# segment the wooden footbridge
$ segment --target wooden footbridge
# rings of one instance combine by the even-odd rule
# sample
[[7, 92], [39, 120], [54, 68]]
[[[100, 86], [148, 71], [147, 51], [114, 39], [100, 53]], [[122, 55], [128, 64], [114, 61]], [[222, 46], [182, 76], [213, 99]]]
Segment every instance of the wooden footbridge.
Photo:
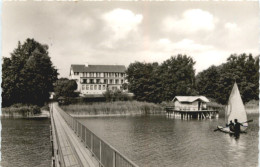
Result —
[[137, 165], [122, 154], [87, 128], [74, 118], [65, 112], [59, 107], [57, 103], [50, 103], [51, 127], [51, 132], [52, 154], [52, 166], [55, 167], [112, 167], [137, 167]]

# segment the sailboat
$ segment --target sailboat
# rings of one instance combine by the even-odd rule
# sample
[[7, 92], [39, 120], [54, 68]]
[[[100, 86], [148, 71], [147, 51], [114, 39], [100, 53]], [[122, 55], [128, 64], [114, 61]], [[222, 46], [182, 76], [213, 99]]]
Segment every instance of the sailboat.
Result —
[[[228, 105], [226, 106], [225, 115], [225, 120], [228, 125], [231, 120], [234, 122], [235, 118], [236, 119], [242, 124], [240, 131], [243, 132], [246, 130], [248, 125], [247, 116], [243, 102], [237, 85], [235, 81], [235, 83], [233, 87], [228, 101]], [[218, 130], [228, 133], [234, 133], [232, 130], [231, 132], [229, 127], [227, 127], [217, 126]]]

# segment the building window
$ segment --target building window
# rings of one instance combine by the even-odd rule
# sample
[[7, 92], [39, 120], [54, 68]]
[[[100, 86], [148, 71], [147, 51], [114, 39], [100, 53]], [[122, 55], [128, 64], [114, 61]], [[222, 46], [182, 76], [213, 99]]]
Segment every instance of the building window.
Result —
[[90, 90], [93, 90], [93, 85], [90, 85]]
[[97, 90], [97, 85], [94, 85], [94, 90]]
[[103, 85], [103, 90], [106, 90], [106, 85]]
[[85, 90], [85, 85], [82, 85], [82, 90]]
[[124, 82], [124, 80], [121, 80], [121, 84], [125, 83]]
[[90, 83], [93, 84], [94, 83], [94, 79], [90, 79]]
[[89, 85], [86, 85], [86, 90], [89, 90]]
[[83, 83], [87, 83], [87, 79], [83, 79]]
[[93, 77], [93, 73], [90, 73], [90, 77]]
[[107, 84], [107, 79], [104, 79], [104, 83]]
[[119, 84], [119, 80], [117, 78], [115, 81], [115, 84]]
[[74, 72], [74, 75], [79, 75], [79, 72]]
[[97, 83], [99, 84], [100, 83], [100, 79], [97, 79], [96, 82]]
[[110, 84], [113, 84], [113, 79], [110, 79]]
[[121, 73], [121, 77], [124, 77], [124, 75], [125, 74]]
[[101, 85], [99, 85], [99, 90], [101, 90]]

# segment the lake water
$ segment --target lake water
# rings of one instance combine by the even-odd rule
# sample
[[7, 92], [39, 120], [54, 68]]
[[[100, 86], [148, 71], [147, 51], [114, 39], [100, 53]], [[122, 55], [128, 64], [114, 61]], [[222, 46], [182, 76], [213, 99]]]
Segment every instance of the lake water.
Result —
[[184, 120], [168, 118], [165, 116], [135, 116], [113, 117], [100, 117], [79, 119], [81, 123], [85, 124], [90, 129], [99, 136], [104, 139], [113, 146], [141, 167], [176, 167], [189, 167], [193, 166], [208, 167], [243, 167], [247, 166], [254, 167], [258, 166], [258, 136], [259, 126], [258, 115], [249, 115], [247, 119], [253, 119], [255, 122], [250, 123], [246, 134], [241, 134], [239, 139], [237, 140], [232, 136], [218, 131], [214, 133], [214, 129], [219, 125], [224, 125], [224, 119], [222, 118], [216, 119], [194, 120]]
[[1, 137], [1, 166], [4, 167], [47, 167], [51, 166], [51, 156], [50, 133], [50, 128], [49, 130], [50, 123], [50, 119], [6, 119], [2, 118], [1, 121], [2, 126]]

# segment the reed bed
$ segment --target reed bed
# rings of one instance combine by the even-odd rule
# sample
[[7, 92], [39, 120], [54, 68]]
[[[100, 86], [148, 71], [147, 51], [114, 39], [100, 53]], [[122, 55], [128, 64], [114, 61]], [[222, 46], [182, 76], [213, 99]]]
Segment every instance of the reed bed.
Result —
[[2, 116], [12, 116], [16, 117], [14, 116], [23, 117], [30, 116], [41, 113], [40, 107], [33, 105], [26, 105], [20, 104], [17, 104], [13, 105], [9, 107], [1, 108], [2, 114]]
[[126, 115], [147, 114], [160, 114], [165, 113], [164, 108], [159, 105], [152, 103], [145, 102], [131, 101], [118, 101], [114, 102], [105, 102], [89, 104], [74, 104], [61, 106], [62, 109], [70, 114], [75, 115], [79, 115], [77, 116], [84, 115]]
[[[247, 114], [258, 114], [259, 112], [259, 101], [257, 100], [253, 100], [245, 104], [245, 109]], [[219, 117], [225, 117], [225, 105], [220, 105], [219, 110], [218, 108], [219, 113]]]
[[249, 113], [253, 113], [251, 114], [259, 113], [259, 101], [257, 100], [253, 100], [249, 101], [249, 102], [245, 104], [245, 108], [248, 114]]

